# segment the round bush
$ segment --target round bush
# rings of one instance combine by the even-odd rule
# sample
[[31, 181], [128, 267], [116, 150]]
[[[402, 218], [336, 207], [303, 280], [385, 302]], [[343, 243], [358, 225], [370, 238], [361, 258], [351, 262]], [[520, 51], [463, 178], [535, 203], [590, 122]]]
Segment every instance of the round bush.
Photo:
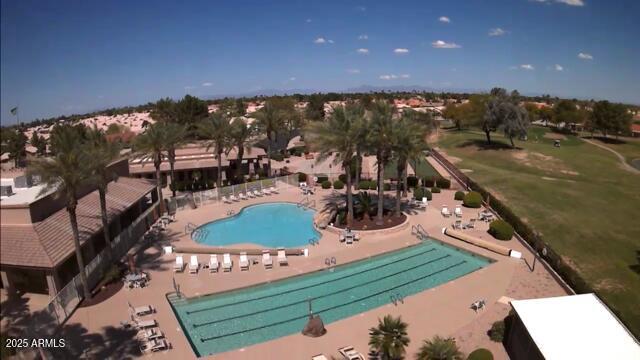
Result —
[[391, 190], [391, 184], [388, 183], [384, 183], [383, 185], [383, 189], [384, 191], [388, 191]]
[[436, 185], [436, 177], [434, 176], [431, 176], [423, 178], [422, 182], [424, 187], [432, 187]]
[[462, 191], [457, 191], [454, 196], [454, 200], [463, 200], [465, 195], [466, 194]]
[[307, 180], [307, 175], [304, 173], [298, 173], [298, 182], [306, 182]]
[[441, 191], [442, 190], [438, 187], [433, 187], [432, 189], [431, 187], [431, 192], [434, 193], [440, 193]]
[[489, 335], [491, 340], [495, 342], [502, 342], [504, 338], [505, 326], [504, 320], [500, 320], [493, 323], [491, 328], [489, 331]]
[[498, 219], [491, 222], [489, 226], [489, 233], [497, 239], [500, 240], [510, 240], [514, 233], [514, 229], [510, 224], [503, 220]]
[[418, 185], [418, 178], [414, 176], [408, 176], [407, 179], [407, 184], [409, 188], [416, 188]]
[[317, 178], [317, 182], [319, 183], [323, 183], [323, 182], [328, 180], [328, 176], [324, 175], [318, 175]]
[[472, 208], [480, 208], [482, 204], [482, 197], [480, 193], [473, 191], [464, 195], [463, 202], [464, 206]]
[[428, 201], [432, 200], [432, 194], [428, 189], [421, 187], [420, 188], [416, 188], [414, 191], [414, 198], [417, 200], [422, 200], [423, 197], [426, 197]]
[[467, 356], [467, 360], [492, 360], [494, 359], [492, 354], [489, 350], [482, 348], [478, 349], [477, 349], [470, 353], [468, 357]]
[[438, 187], [442, 189], [449, 189], [451, 185], [451, 181], [449, 179], [441, 178], [437, 178], [436, 181], [437, 188]]
[[369, 185], [369, 189], [372, 190], [377, 190], [378, 185], [377, 181], [373, 180], [374, 181], [370, 181]]
[[347, 182], [347, 178], [346, 174], [340, 174], [338, 179], [342, 182], [345, 183]]
[[362, 180], [358, 185], [358, 189], [361, 190], [368, 190], [370, 186], [370, 182], [365, 180]]
[[271, 160], [278, 161], [283, 161], [284, 159], [284, 155], [279, 153], [273, 153], [271, 156]]
[[331, 183], [329, 180], [324, 180], [321, 184], [322, 188], [325, 189], [330, 189], [332, 184]]
[[337, 180], [333, 182], [333, 188], [337, 190], [340, 190], [344, 188], [344, 183], [342, 181], [338, 180]]

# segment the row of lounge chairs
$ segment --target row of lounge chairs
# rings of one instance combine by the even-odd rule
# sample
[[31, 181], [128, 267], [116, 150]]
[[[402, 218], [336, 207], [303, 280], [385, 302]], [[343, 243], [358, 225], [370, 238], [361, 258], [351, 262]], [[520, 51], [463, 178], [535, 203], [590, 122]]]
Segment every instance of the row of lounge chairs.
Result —
[[[441, 213], [444, 217], [448, 217], [452, 216], [452, 214], [449, 210], [447, 205], [442, 205], [442, 208]], [[460, 205], [456, 205], [454, 212], [454, 215], [457, 217], [462, 217], [462, 209]]]
[[233, 194], [228, 197], [226, 196], [222, 196], [222, 201], [228, 204], [252, 198], [260, 197], [279, 193], [275, 187], [271, 187], [269, 188], [265, 188], [261, 190], [247, 190], [246, 193], [239, 193], [237, 197]]
[[155, 313], [155, 309], [149, 305], [134, 308], [130, 307], [132, 320], [131, 322], [121, 322], [122, 325], [126, 327], [133, 327], [138, 330], [136, 337], [140, 344], [139, 350], [144, 354], [166, 350], [171, 348], [171, 344], [165, 339], [164, 334], [160, 329], [156, 320], [154, 319], [140, 319], [139, 317], [154, 313]]
[[462, 220], [456, 220], [452, 225], [452, 229], [462, 230], [466, 229], [475, 228], [475, 224], [477, 220], [475, 218], [471, 218], [468, 223], [463, 223]]
[[[210, 257], [208, 267], [211, 273], [218, 272], [222, 265], [223, 272], [230, 272], [233, 267], [233, 261], [229, 253], [224, 253], [222, 259], [222, 263], [219, 262], [217, 254], [211, 254]], [[189, 273], [195, 274], [200, 270], [200, 264], [197, 255], [191, 255], [188, 267]], [[273, 266], [273, 261], [269, 250], [262, 250], [262, 263], [266, 269], [271, 269]], [[248, 270], [251, 263], [246, 252], [241, 252], [239, 258], [239, 265], [241, 270]], [[277, 249], [277, 261], [280, 266], [284, 266], [288, 265], [288, 261], [285, 250], [282, 248]], [[174, 267], [174, 272], [182, 272], [185, 268], [184, 260], [182, 255], [177, 255]]]

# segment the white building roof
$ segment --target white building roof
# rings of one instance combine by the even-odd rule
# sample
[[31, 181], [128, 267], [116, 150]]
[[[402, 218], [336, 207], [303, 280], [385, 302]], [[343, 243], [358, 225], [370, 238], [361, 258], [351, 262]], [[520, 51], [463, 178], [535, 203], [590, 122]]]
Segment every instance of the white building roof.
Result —
[[546, 360], [582, 359], [602, 359], [633, 360], [640, 359], [640, 345], [637, 341], [601, 301], [593, 294], [578, 295], [526, 300], [513, 300], [511, 304], [527, 329], [531, 337]]

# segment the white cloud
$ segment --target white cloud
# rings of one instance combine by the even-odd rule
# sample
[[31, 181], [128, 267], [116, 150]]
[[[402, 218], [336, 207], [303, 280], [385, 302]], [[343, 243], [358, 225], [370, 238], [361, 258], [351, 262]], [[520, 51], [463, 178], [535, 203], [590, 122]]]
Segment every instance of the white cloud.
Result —
[[535, 69], [533, 65], [529, 64], [524, 64], [520, 65], [520, 68], [526, 70], [533, 70]]
[[346, 69], [347, 73], [352, 74], [359, 74], [360, 72], [360, 70], [358, 69], [347, 69], [347, 71]]
[[396, 48], [395, 50], [394, 48], [394, 53], [399, 54], [405, 54], [409, 53], [409, 49], [405, 48]]
[[196, 88], [193, 86], [187, 85], [189, 86], [184, 86], [184, 89], [188, 91], [188, 90], [192, 90]]
[[369, 50], [365, 48], [360, 48], [356, 50], [357, 53], [365, 55], [369, 54]]
[[329, 43], [332, 44], [334, 43], [334, 41], [330, 39], [326, 41]]
[[291, 77], [290, 76], [289, 81], [295, 81], [296, 79], [296, 77]]
[[[583, 0], [552, 0], [555, 1], [557, 3], [561, 3], [566, 5], [580, 7], [584, 6], [585, 4]], [[543, 3], [547, 3], [551, 1], [549, 0], [533, 0], [536, 2]]]
[[580, 52], [578, 55], [578, 58], [585, 60], [593, 60], [593, 56], [591, 54], [585, 53]]
[[401, 78], [402, 79], [406, 79], [410, 78], [410, 75], [408, 74], [403, 74], [399, 75], [393, 74], [384, 74], [386, 75], [381, 75], [378, 77], [382, 80], [393, 80]]
[[438, 20], [441, 22], [446, 23], [450, 23], [451, 21], [449, 17], [445, 16], [440, 16]]
[[501, 36], [507, 33], [506, 32], [504, 29], [497, 27], [499, 28], [494, 28], [489, 30], [488, 35], [491, 36]]
[[410, 75], [408, 74], [402, 74], [401, 73], [400, 78], [404, 78], [405, 79], [410, 78]]
[[439, 40], [432, 42], [432, 47], [437, 48], [444, 49], [448, 49], [461, 48], [461, 46], [455, 43], [448, 43], [444, 41], [440, 40]]
[[358, 39], [361, 40], [368, 40], [368, 35], [366, 34], [362, 34], [358, 36]]
[[558, 71], [562, 71], [564, 70], [563, 66], [559, 65], [560, 64], [555, 64], [554, 67], [555, 70]]
[[307, 23], [311, 23], [312, 21], [313, 20], [309, 18], [304, 21]]
[[205, 87], [209, 87], [213, 85], [213, 83], [209, 82], [206, 82], [202, 83], [202, 86]]
[[364, 6], [358, 6], [357, 5], [356, 10], [363, 12], [364, 12], [368, 9]]

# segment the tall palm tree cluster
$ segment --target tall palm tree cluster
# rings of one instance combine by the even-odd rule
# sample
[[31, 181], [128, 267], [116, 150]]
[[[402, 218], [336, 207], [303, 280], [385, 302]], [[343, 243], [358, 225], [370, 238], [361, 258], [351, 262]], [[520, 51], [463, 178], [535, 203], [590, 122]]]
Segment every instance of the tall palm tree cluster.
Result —
[[84, 261], [81, 249], [76, 211], [80, 189], [90, 186], [97, 187], [99, 194], [102, 226], [106, 247], [106, 255], [110, 261], [112, 257], [106, 198], [108, 183], [116, 179], [116, 174], [107, 167], [120, 156], [120, 150], [118, 145], [107, 141], [103, 132], [95, 128], [82, 132], [78, 131], [73, 126], [63, 125], [52, 135], [50, 140], [56, 151], [51, 158], [38, 158], [29, 164], [27, 173], [38, 175], [44, 185], [42, 193], [53, 191], [55, 195], [64, 198], [70, 222], [75, 247], [75, 251], [83, 292], [86, 299], [91, 297], [84, 269]]
[[378, 193], [376, 224], [381, 225], [383, 221], [384, 203], [384, 168], [395, 159], [398, 184], [396, 198], [395, 215], [401, 217], [401, 197], [406, 195], [406, 180], [409, 161], [419, 158], [427, 147], [426, 138], [433, 127], [431, 117], [412, 111], [406, 111], [399, 115], [395, 107], [385, 101], [374, 101], [368, 112], [361, 104], [349, 103], [342, 107], [336, 107], [327, 121], [313, 122], [306, 127], [305, 137], [312, 149], [320, 153], [319, 162], [335, 154], [334, 163], [341, 165], [345, 173], [346, 179], [347, 209], [347, 226], [352, 226], [354, 218], [352, 199], [353, 184], [351, 167], [356, 166], [356, 185], [359, 180], [359, 174], [361, 166], [362, 154], [371, 154], [376, 156]]

